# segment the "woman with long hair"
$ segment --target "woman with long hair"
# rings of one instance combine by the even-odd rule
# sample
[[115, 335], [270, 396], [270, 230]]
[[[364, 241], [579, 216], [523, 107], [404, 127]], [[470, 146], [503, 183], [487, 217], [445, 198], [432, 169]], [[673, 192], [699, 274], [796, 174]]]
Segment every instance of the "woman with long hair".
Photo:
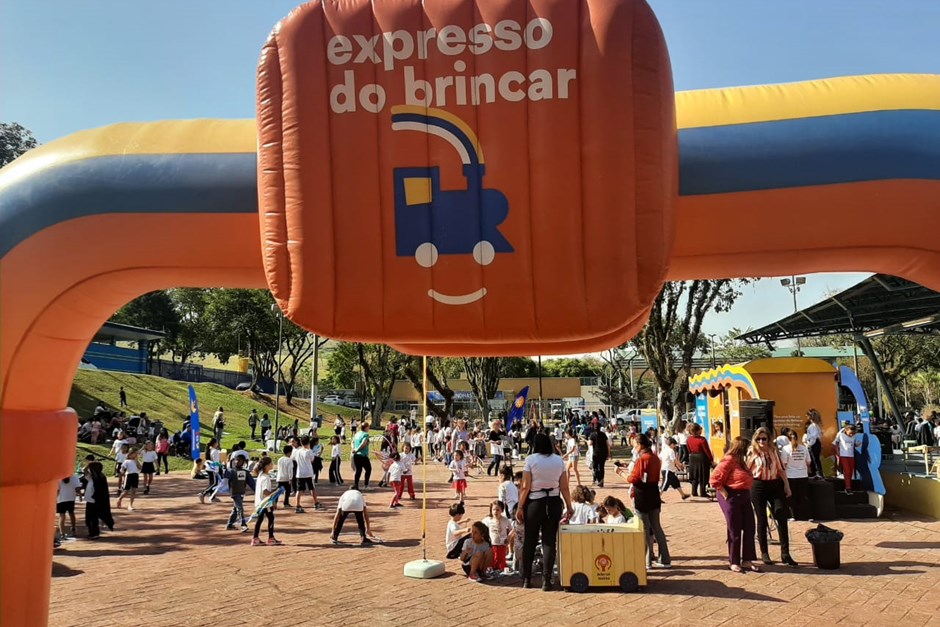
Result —
[[823, 472], [821, 462], [822, 441], [821, 420], [821, 416], [816, 409], [811, 409], [807, 411], [806, 434], [806, 445], [810, 453], [811, 465], [811, 472], [815, 478], [823, 478]]
[[[660, 521], [661, 508], [662, 504], [659, 486], [661, 467], [661, 462], [652, 450], [652, 443], [648, 435], [640, 434], [635, 438], [634, 449], [634, 462], [629, 477], [624, 477], [625, 470], [623, 466], [617, 466], [615, 472], [633, 486], [631, 490], [634, 501], [634, 507], [646, 530], [647, 547], [646, 558], [646, 568], [671, 568], [671, 559], [665, 534]], [[659, 559], [655, 561], [653, 544], [654, 538], [659, 552]]]
[[561, 457], [555, 453], [551, 438], [542, 432], [533, 436], [533, 453], [526, 458], [520, 492], [517, 520], [525, 525], [522, 566], [523, 588], [531, 588], [532, 567], [536, 548], [541, 536], [543, 573], [542, 588], [546, 592], [552, 588], [552, 576], [555, 560], [558, 529], [563, 513], [570, 518], [573, 514], [569, 490], [567, 469]]
[[760, 427], [756, 431], [746, 458], [747, 466], [754, 480], [750, 491], [751, 499], [757, 521], [757, 532], [762, 561], [766, 564], [773, 564], [768, 552], [767, 511], [769, 505], [778, 528], [781, 552], [781, 561], [793, 567], [798, 565], [789, 554], [788, 515], [787, 499], [791, 498], [791, 491], [784, 464], [769, 430], [765, 427]]
[[691, 485], [691, 495], [704, 498], [708, 496], [707, 489], [710, 468], [713, 463], [713, 456], [708, 442], [702, 435], [703, 430], [700, 424], [692, 423], [689, 427], [689, 436], [686, 442], [688, 453], [689, 478]]
[[718, 503], [726, 520], [730, 570], [741, 573], [745, 569], [760, 573], [760, 568], [754, 563], [756, 556], [754, 543], [755, 529], [755, 520], [750, 495], [753, 477], [746, 465], [746, 456], [750, 443], [746, 438], [737, 437], [728, 444], [725, 456], [718, 464], [711, 476], [710, 482], [717, 492]]

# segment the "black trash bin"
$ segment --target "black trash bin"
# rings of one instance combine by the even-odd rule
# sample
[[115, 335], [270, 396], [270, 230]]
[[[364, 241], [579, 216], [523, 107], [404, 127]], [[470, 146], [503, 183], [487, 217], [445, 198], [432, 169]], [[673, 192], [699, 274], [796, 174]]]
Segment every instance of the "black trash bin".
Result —
[[839, 569], [841, 564], [840, 543], [845, 535], [841, 532], [821, 524], [815, 528], [809, 530], [804, 534], [812, 546], [814, 562], [818, 568], [832, 570]]

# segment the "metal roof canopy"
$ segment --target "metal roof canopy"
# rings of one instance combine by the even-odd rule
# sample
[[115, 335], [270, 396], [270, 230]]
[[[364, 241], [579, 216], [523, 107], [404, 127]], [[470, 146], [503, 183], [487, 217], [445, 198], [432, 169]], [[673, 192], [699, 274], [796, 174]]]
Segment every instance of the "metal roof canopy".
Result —
[[158, 340], [166, 337], [164, 332], [111, 322], [105, 322], [92, 341], [98, 343], [110, 343], [114, 341], [129, 341]]
[[899, 333], [937, 333], [940, 329], [940, 294], [907, 280], [883, 274], [876, 274], [851, 287], [812, 306], [765, 326], [742, 335], [737, 338], [752, 344], [769, 343], [779, 340], [840, 334], [861, 335], [868, 337]]

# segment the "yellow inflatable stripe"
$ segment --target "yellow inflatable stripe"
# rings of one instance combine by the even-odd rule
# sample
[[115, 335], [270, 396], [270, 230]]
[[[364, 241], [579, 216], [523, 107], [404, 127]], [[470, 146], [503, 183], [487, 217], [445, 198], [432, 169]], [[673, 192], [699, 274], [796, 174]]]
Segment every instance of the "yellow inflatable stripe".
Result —
[[36, 148], [3, 169], [0, 175], [0, 189], [38, 170], [64, 163], [105, 156], [163, 154], [207, 154], [255, 153], [257, 148], [256, 124], [253, 119], [238, 120], [196, 119], [133, 123], [123, 123], [77, 132]]
[[677, 120], [679, 129], [750, 123], [885, 110], [914, 109], [940, 110], [940, 74], [893, 74], [844, 77], [794, 83], [677, 92]]

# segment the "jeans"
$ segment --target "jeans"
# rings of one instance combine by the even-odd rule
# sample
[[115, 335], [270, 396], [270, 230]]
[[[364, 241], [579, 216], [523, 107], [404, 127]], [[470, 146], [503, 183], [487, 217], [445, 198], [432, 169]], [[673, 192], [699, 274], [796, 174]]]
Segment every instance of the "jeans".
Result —
[[156, 467], [157, 472], [159, 475], [160, 469], [159, 471], [161, 460], [164, 466], [164, 473], [167, 474], [169, 473], [168, 462], [168, 453], [158, 453], [158, 457]]
[[554, 567], [558, 530], [562, 514], [563, 505], [562, 500], [559, 496], [549, 496], [538, 499], [526, 499], [524, 519], [525, 531], [522, 560], [522, 575], [525, 580], [531, 579], [535, 551], [539, 541], [541, 532], [543, 578], [550, 581]]
[[[649, 569], [653, 558], [653, 538], [654, 536], [659, 549], [659, 558], [661, 563], [665, 565], [669, 565], [671, 560], [665, 535], [660, 522], [661, 509], [655, 509], [648, 512], [644, 512], [636, 511], [637, 515], [643, 523], [647, 542], [646, 563]], [[652, 535], [648, 532], [652, 531]]]
[[487, 475], [490, 476], [492, 471], [494, 467], [498, 475], [502, 462], [502, 456], [498, 454], [495, 454], [492, 460], [487, 469]]
[[762, 556], [768, 554], [767, 515], [768, 504], [777, 524], [782, 558], [789, 556], [788, 511], [782, 478], [766, 481], [755, 479], [750, 492], [750, 497], [756, 517], [758, 541]]
[[268, 535], [269, 539], [274, 537], [274, 514], [273, 509], [269, 507], [261, 512], [258, 516], [256, 520], [254, 532], [254, 538], [259, 538], [260, 531], [264, 518], [267, 517], [268, 521]]
[[821, 453], [822, 446], [820, 440], [818, 440], [808, 449], [810, 450], [811, 464], [811, 470], [814, 475], [822, 476]]
[[730, 564], [740, 566], [742, 562], [750, 562], [756, 560], [756, 555], [754, 543], [755, 527], [754, 514], [749, 493], [743, 490], [735, 490], [727, 489], [728, 495], [727, 499], [718, 494], [718, 504], [725, 517], [727, 526], [727, 540]]
[[355, 489], [359, 490], [360, 484], [360, 475], [365, 471], [364, 487], [369, 487], [369, 482], [372, 470], [370, 461], [367, 456], [359, 455], [353, 455], [353, 464], [355, 469], [354, 484]]
[[245, 521], [244, 510], [244, 494], [230, 494], [233, 502], [233, 507], [227, 524], [231, 526], [237, 522], [243, 526]]

